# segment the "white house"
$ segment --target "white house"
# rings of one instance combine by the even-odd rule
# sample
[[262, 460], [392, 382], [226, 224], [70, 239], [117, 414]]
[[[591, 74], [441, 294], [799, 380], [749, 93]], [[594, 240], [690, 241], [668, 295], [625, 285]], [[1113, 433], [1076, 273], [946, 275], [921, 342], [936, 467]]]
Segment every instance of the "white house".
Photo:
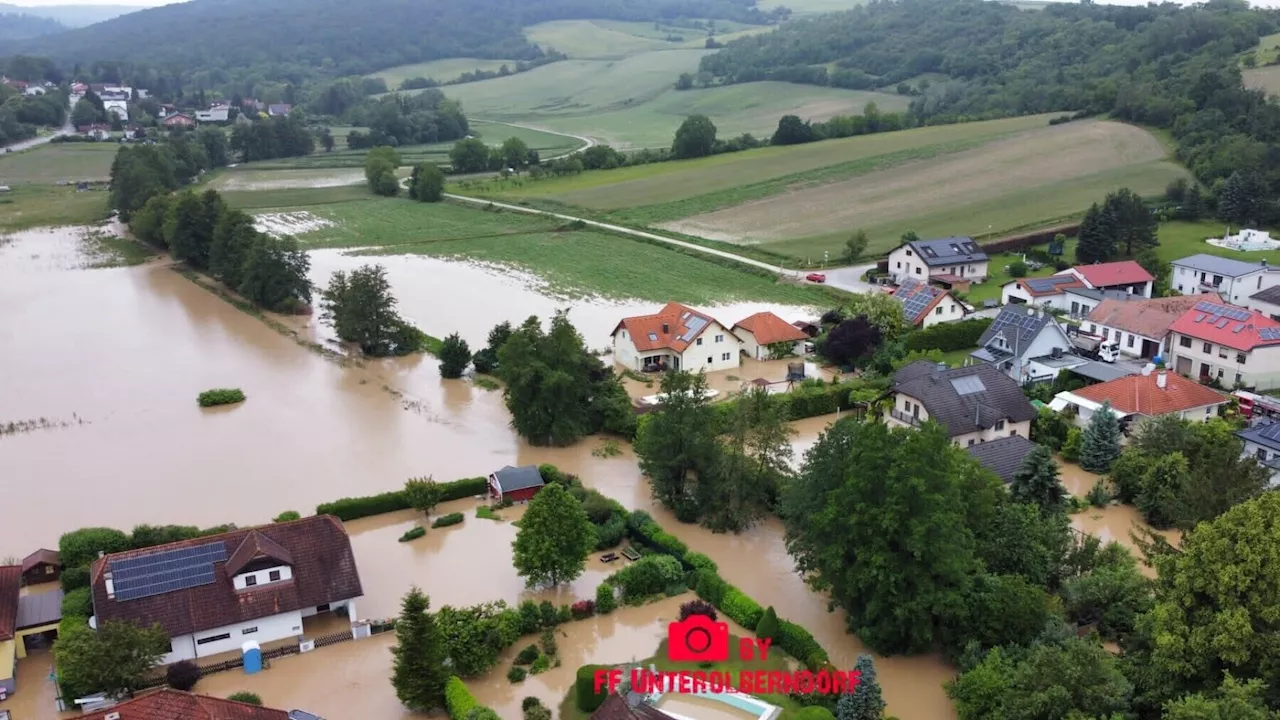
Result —
[[1199, 301], [1221, 302], [1221, 298], [1213, 292], [1201, 295], [1192, 295], [1150, 299], [1134, 298], [1124, 300], [1105, 299], [1092, 310], [1080, 325], [1083, 332], [1117, 342], [1120, 353], [1131, 357], [1151, 359], [1158, 356], [1169, 357], [1167, 341], [1171, 325]]
[[1271, 485], [1273, 489], [1280, 485], [1280, 423], [1272, 422], [1262, 422], [1235, 433], [1244, 443], [1242, 454], [1247, 457], [1252, 457], [1271, 472]]
[[625, 318], [619, 322], [612, 333], [614, 363], [635, 371], [662, 369], [711, 372], [739, 367], [742, 344], [736, 335], [713, 318], [677, 303], [669, 303], [656, 314]]
[[103, 100], [103, 106], [104, 110], [122, 121], [127, 121], [129, 118], [128, 106], [126, 101], [122, 100]]
[[893, 291], [892, 297], [903, 305], [904, 316], [906, 320], [916, 327], [927, 328], [945, 322], [961, 320], [968, 314], [968, 310], [952, 296], [949, 291], [912, 278], [904, 278], [901, 285]]
[[1152, 295], [1154, 278], [1134, 260], [1076, 266], [1047, 277], [1016, 279], [1002, 286], [1002, 304], [1026, 304], [1057, 309], [1069, 313], [1075, 318], [1086, 316], [1103, 298], [1128, 296], [1148, 298]]
[[892, 427], [917, 427], [930, 419], [944, 427], [955, 445], [966, 447], [1012, 436], [1029, 437], [1031, 420], [1036, 416], [1036, 410], [1029, 402], [1018, 384], [991, 365], [983, 364], [953, 369], [926, 361], [916, 361], [902, 368], [894, 375], [893, 406], [885, 422]]
[[1053, 316], [1046, 312], [1015, 305], [1003, 309], [979, 340], [979, 349], [971, 353], [970, 357], [982, 363], [991, 363], [1019, 384], [1053, 379], [1063, 369], [1085, 364], [1087, 359], [1073, 354], [1074, 345]]
[[1280, 387], [1280, 323], [1255, 311], [1208, 301], [1198, 301], [1170, 326], [1169, 357], [1166, 362], [1180, 374], [1205, 380], [1213, 378], [1226, 387], [1241, 386], [1264, 390]]
[[951, 237], [934, 240], [919, 240], [903, 244], [889, 254], [888, 269], [897, 284], [901, 284], [906, 277], [926, 283], [930, 277], [938, 277], [949, 282], [954, 280], [981, 282], [987, 277], [989, 258], [970, 237]]
[[1151, 298], [1155, 278], [1138, 263], [1132, 260], [1074, 266], [1056, 274], [1059, 275], [1070, 275], [1078, 278], [1089, 288], [1097, 290], [1114, 290], [1149, 298]]
[[224, 105], [213, 105], [210, 109], [196, 111], [195, 115], [198, 122], [227, 122], [229, 117], [229, 108]]
[[771, 312], [761, 312], [750, 316], [733, 325], [731, 330], [741, 344], [741, 352], [754, 360], [772, 360], [775, 354], [770, 348], [777, 348], [780, 354], [793, 355], [803, 355], [803, 345], [810, 338], [804, 331]]
[[1280, 285], [1276, 285], [1257, 292], [1252, 295], [1245, 301], [1244, 306], [1269, 317], [1274, 320], [1280, 321]]
[[1228, 397], [1205, 386], [1165, 370], [1161, 370], [1145, 375], [1132, 375], [1088, 386], [1074, 391], [1057, 393], [1049, 408], [1059, 412], [1071, 407], [1075, 414], [1075, 423], [1081, 427], [1087, 426], [1093, 415], [1106, 403], [1121, 422], [1127, 427], [1138, 419], [1172, 414], [1191, 422], [1203, 422], [1217, 416], [1219, 409], [1229, 401]]
[[38, 85], [31, 85], [22, 92], [26, 96], [41, 96], [47, 93], [46, 88]]
[[1192, 295], [1205, 292], [1216, 292], [1228, 303], [1244, 305], [1253, 294], [1280, 284], [1280, 269], [1269, 266], [1265, 259], [1256, 264], [1205, 254], [1199, 254], [1172, 261], [1172, 271], [1170, 283], [1176, 293]]
[[342, 608], [349, 619], [356, 619], [355, 600], [363, 594], [349, 538], [340, 520], [324, 515], [170, 543], [148, 548], [106, 555], [93, 562], [90, 573], [94, 616], [89, 623], [95, 628], [110, 620], [146, 625], [158, 623], [170, 636], [171, 647], [161, 663], [165, 664], [239, 650], [247, 640], [261, 644], [304, 635], [304, 618]]

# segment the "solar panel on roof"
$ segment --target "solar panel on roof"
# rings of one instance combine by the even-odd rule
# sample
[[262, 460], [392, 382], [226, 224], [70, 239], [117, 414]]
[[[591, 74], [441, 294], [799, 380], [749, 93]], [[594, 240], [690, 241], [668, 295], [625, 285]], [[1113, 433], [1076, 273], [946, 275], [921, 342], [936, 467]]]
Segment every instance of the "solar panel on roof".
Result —
[[1262, 340], [1269, 341], [1280, 340], [1280, 328], [1263, 328], [1259, 330], [1259, 335]]
[[981, 379], [976, 376], [968, 376], [949, 380], [953, 387], [959, 395], [968, 395], [980, 392], [985, 392], [986, 388]]
[[1198, 323], [1204, 320], [1206, 316], [1204, 313], [1197, 313], [1196, 318], [1195, 316], [1194, 322]]
[[1238, 333], [1242, 331], [1244, 327], [1244, 323], [1238, 323], [1233, 329], [1233, 333]]
[[117, 600], [126, 601], [211, 584], [215, 581], [214, 563], [227, 561], [226, 545], [222, 541], [198, 545], [114, 560], [110, 562], [114, 595]]
[[701, 331], [707, 324], [707, 319], [695, 316], [689, 319], [687, 323], [687, 331], [680, 337], [684, 341], [689, 341]]
[[1194, 307], [1194, 309], [1211, 315], [1228, 318], [1239, 321], [1243, 321], [1248, 320], [1251, 316], [1249, 312], [1242, 309], [1222, 305], [1205, 301], [1200, 301]]

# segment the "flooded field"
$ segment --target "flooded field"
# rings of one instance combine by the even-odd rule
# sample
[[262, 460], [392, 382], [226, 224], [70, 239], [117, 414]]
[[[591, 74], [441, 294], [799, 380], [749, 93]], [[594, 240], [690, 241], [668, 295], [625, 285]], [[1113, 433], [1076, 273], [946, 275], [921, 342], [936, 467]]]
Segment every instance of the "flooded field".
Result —
[[[1150, 528], [1138, 510], [1132, 505], [1114, 503], [1102, 508], [1092, 507], [1071, 516], [1071, 525], [1079, 531], [1097, 536], [1104, 542], [1117, 542], [1128, 548], [1140, 561], [1139, 569], [1147, 576], [1155, 578], [1156, 570], [1142, 562], [1142, 552], [1133, 541], [1131, 534], [1139, 529]], [[1075, 464], [1063, 462], [1059, 459], [1061, 470], [1060, 478], [1069, 492], [1078, 497], [1084, 497], [1098, 480], [1099, 476], [1084, 470]], [[1165, 539], [1176, 547], [1181, 541], [1181, 531], [1175, 530], [1158, 531]]]
[[234, 169], [225, 171], [210, 183], [211, 188], [221, 191], [253, 191], [301, 188], [320, 188], [358, 185], [365, 182], [363, 171], [359, 168], [343, 169], [323, 169], [275, 170], [238, 170]]

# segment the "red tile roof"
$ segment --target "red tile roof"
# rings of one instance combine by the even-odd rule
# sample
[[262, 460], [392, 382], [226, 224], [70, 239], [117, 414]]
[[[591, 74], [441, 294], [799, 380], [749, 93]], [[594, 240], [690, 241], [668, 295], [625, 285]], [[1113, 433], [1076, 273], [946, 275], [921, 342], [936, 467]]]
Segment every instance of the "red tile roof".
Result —
[[14, 639], [18, 608], [22, 569], [21, 565], [0, 566], [0, 641]]
[[[681, 353], [692, 344], [694, 340], [716, 321], [710, 317], [678, 303], [672, 302], [663, 307], [657, 314], [624, 318], [615, 328], [612, 334], [616, 334], [619, 329], [625, 329], [637, 351], [649, 351], [657, 349], [668, 349]], [[691, 327], [690, 322], [697, 324], [698, 317], [703, 321], [700, 327]]]
[[[1062, 274], [1039, 278], [1024, 278], [1014, 281], [1017, 287], [1029, 295], [1035, 297], [1059, 295], [1070, 289], [1085, 288], [1086, 284], [1079, 279], [1072, 275], [1063, 275]], [[1037, 285], [1049, 287], [1047, 283], [1052, 283], [1052, 288], [1041, 291], [1034, 290], [1029, 280], [1039, 281]]]
[[56, 566], [60, 566], [60, 555], [58, 551], [46, 549], [41, 549], [36, 551], [23, 560], [22, 565], [22, 572], [25, 573], [40, 564], [47, 564]]
[[[340, 519], [325, 515], [181, 541], [149, 548], [112, 554], [95, 561], [90, 569], [95, 613], [100, 622], [118, 620], [143, 625], [159, 623], [171, 637], [362, 596], [362, 589], [349, 539]], [[220, 542], [225, 543], [228, 557], [232, 557], [250, 534], [262, 534], [292, 555], [293, 578], [236, 591], [226, 563], [214, 565], [216, 581], [211, 584], [129, 600], [108, 598], [105, 576], [110, 561], [147, 555], [160, 551]]]
[[1167, 334], [1171, 325], [1185, 312], [1202, 300], [1221, 304], [1221, 297], [1214, 292], [1197, 295], [1178, 295], [1163, 298], [1118, 300], [1109, 298], [1102, 300], [1087, 318], [1091, 322], [1155, 339], [1161, 339]]
[[1109, 401], [1112, 407], [1124, 413], [1138, 413], [1149, 416], [1163, 415], [1226, 402], [1227, 397], [1203, 385], [1170, 371], [1165, 371], [1166, 388], [1158, 388], [1159, 371], [1147, 376], [1135, 375], [1093, 385], [1074, 391], [1075, 395], [1099, 403]]
[[808, 339], [808, 335], [802, 330], [787, 322], [778, 316], [770, 312], [760, 312], [743, 319], [734, 325], [732, 329], [741, 328], [752, 334], [758, 345], [767, 345], [784, 342], [796, 342]]
[[[1169, 326], [1171, 331], [1245, 352], [1259, 347], [1280, 345], [1280, 323], [1256, 311], [1218, 303], [1208, 303], [1203, 307], [1212, 306], [1213, 310], [1197, 310], [1194, 305]], [[1245, 320], [1233, 319], [1232, 315], [1239, 317], [1247, 315]], [[1274, 330], [1263, 336], [1262, 330]]]
[[1092, 287], [1097, 288], [1119, 285], [1127, 285], [1154, 281], [1153, 277], [1135, 261], [1127, 260], [1123, 261], [1076, 266], [1071, 268], [1087, 281]]
[[109, 714], [118, 712], [120, 720], [288, 720], [288, 715], [285, 711], [165, 688], [154, 693], [121, 703], [107, 709], [79, 716], [81, 720], [103, 720]]

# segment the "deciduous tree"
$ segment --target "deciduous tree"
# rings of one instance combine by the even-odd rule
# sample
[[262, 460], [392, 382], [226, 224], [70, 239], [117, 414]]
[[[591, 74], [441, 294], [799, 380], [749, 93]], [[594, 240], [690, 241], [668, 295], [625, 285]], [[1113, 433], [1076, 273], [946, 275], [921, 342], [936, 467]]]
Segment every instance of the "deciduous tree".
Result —
[[661, 411], [648, 415], [638, 430], [635, 446], [641, 470], [649, 478], [654, 497], [685, 521], [697, 521], [700, 511], [696, 478], [713, 470], [719, 454], [716, 413], [706, 396], [708, 387], [705, 375], [677, 371], [666, 373], [661, 380], [660, 391], [664, 398]]
[[322, 319], [332, 324], [341, 340], [358, 344], [365, 354], [375, 356], [402, 355], [418, 351], [423, 343], [421, 333], [404, 321], [395, 311], [396, 302], [382, 266], [366, 265], [348, 273], [344, 271], [336, 271], [321, 296]]
[[586, 558], [595, 546], [595, 530], [581, 504], [562, 485], [554, 483], [546, 486], [530, 500], [513, 545], [515, 567], [528, 586], [555, 585], [575, 579], [584, 571]]
[[843, 252], [844, 260], [850, 264], [857, 262], [862, 256], [868, 245], [869, 239], [865, 231], [860, 229], [855, 231], [851, 237], [846, 240]]
[[259, 232], [245, 256], [240, 283], [238, 291], [254, 303], [264, 308], [289, 312], [301, 309], [301, 305], [310, 304], [312, 296], [312, 286], [308, 278], [309, 266], [309, 256], [297, 246], [296, 241], [291, 236], [278, 237]]
[[414, 167], [409, 187], [409, 196], [413, 199], [423, 202], [438, 202], [443, 198], [445, 182], [445, 175], [435, 163], [429, 162], [423, 162]]
[[404, 493], [410, 507], [425, 514], [430, 513], [440, 501], [443, 491], [438, 484], [431, 477], [425, 478], [411, 478], [405, 481]]
[[143, 680], [169, 650], [169, 636], [158, 624], [145, 628], [127, 622], [107, 621], [101, 623], [96, 631], [81, 623], [73, 623], [60, 636], [54, 648], [60, 683], [73, 697], [81, 697], [103, 691], [108, 697], [121, 698], [130, 695], [142, 687]]
[[856, 293], [846, 303], [843, 309], [848, 318], [863, 316], [880, 331], [883, 340], [892, 341], [902, 336], [909, 328], [906, 322], [902, 304], [886, 293]]
[[456, 141], [449, 154], [451, 166], [455, 173], [470, 173], [483, 172], [488, 169], [489, 157], [489, 148], [483, 141], [477, 138], [467, 138]]
[[691, 115], [684, 120], [676, 132], [672, 148], [672, 155], [678, 159], [696, 158], [710, 155], [715, 145], [717, 128], [706, 115]]
[[391, 650], [394, 657], [392, 681], [397, 697], [406, 708], [420, 712], [444, 707], [444, 690], [450, 669], [445, 665], [446, 653], [445, 640], [434, 616], [429, 611], [429, 599], [416, 585], [402, 598], [402, 610], [395, 627], [397, 643]]
[[834, 364], [844, 367], [856, 365], [860, 361], [868, 359], [880, 345], [883, 337], [880, 329], [865, 316], [860, 315], [843, 321], [832, 330], [821, 344], [821, 354]]

